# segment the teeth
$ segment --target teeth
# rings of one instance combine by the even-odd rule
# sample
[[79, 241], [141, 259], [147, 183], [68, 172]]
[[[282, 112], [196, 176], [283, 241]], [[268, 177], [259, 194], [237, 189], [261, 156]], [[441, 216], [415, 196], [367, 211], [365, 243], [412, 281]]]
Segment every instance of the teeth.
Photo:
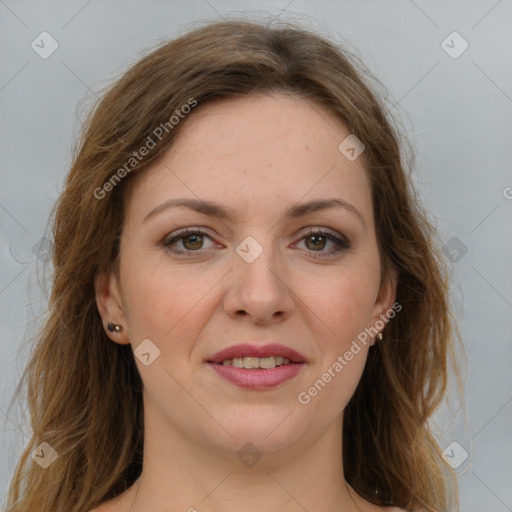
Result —
[[222, 361], [222, 365], [248, 369], [272, 369], [278, 366], [290, 364], [290, 360], [288, 358], [284, 358], [280, 356], [272, 356], [268, 357], [261, 358], [253, 357], [239, 357]]
[[258, 366], [263, 369], [270, 369], [275, 368], [277, 364], [276, 360], [277, 359], [274, 356], [263, 358], [258, 358], [259, 360], [259, 364]]
[[244, 368], [248, 369], [255, 368], [259, 368], [260, 364], [260, 358], [254, 357], [244, 357], [243, 360], [243, 364]]

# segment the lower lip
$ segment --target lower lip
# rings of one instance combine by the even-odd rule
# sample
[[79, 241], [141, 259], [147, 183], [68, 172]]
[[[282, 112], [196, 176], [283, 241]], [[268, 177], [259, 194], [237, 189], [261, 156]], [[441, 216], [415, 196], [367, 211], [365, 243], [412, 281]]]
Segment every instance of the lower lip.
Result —
[[215, 363], [207, 363], [222, 377], [234, 384], [240, 387], [253, 390], [263, 390], [275, 387], [293, 378], [300, 372], [305, 363], [294, 363], [280, 366], [273, 369], [249, 369], [241, 368]]

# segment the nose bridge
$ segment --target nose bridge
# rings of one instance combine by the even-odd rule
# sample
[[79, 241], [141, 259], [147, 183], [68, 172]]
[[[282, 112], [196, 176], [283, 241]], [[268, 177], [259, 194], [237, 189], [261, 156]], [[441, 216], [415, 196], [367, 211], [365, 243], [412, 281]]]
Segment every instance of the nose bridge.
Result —
[[284, 280], [286, 275], [282, 263], [279, 252], [275, 250], [272, 238], [268, 232], [266, 235], [254, 235], [246, 237], [236, 248], [236, 256], [234, 263], [233, 281], [229, 291], [229, 300], [225, 301], [231, 315], [245, 313], [260, 321], [267, 321], [276, 316], [282, 316], [293, 309], [293, 301], [289, 289]]
[[256, 235], [260, 242], [253, 236], [246, 237], [236, 248], [236, 252], [239, 258], [235, 262], [235, 268], [239, 279], [250, 283], [251, 287], [258, 286], [270, 286], [279, 288], [283, 285], [277, 277], [277, 273], [279, 265], [278, 260], [278, 255], [274, 247], [272, 237], [268, 234], [266, 235]]

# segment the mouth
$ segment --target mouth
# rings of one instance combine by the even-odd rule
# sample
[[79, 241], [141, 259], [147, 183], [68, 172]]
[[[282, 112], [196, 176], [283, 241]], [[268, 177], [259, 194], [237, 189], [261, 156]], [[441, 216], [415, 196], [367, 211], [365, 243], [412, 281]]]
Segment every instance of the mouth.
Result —
[[257, 357], [249, 357], [237, 357], [230, 359], [226, 359], [221, 362], [215, 364], [221, 364], [225, 366], [231, 366], [236, 368], [253, 369], [271, 369], [285, 365], [294, 364], [298, 364], [290, 361], [290, 359], [281, 356]]
[[306, 359], [300, 353], [293, 349], [284, 345], [276, 344], [270, 344], [261, 346], [249, 344], [240, 344], [229, 347], [218, 352], [207, 359], [207, 362], [248, 369], [255, 368], [260, 368], [269, 369], [286, 364], [299, 363], [305, 363]]
[[275, 387], [295, 377], [306, 364], [306, 359], [296, 351], [283, 345], [272, 344], [263, 346], [249, 345], [239, 345], [227, 348], [210, 357], [206, 362], [218, 375], [239, 387], [254, 390], [262, 390]]

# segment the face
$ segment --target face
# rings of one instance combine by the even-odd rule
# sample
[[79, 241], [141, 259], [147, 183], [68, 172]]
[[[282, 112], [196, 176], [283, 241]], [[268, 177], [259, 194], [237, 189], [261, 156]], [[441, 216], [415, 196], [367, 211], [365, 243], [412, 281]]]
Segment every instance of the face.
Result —
[[373, 217], [370, 185], [360, 157], [350, 162], [337, 148], [350, 131], [329, 112], [300, 98], [277, 94], [248, 96], [241, 99], [216, 101], [199, 107], [186, 119], [176, 143], [164, 158], [138, 177], [127, 199], [121, 242], [119, 272], [97, 281], [97, 302], [105, 323], [112, 320], [124, 326], [121, 334], [108, 333], [113, 341], [139, 347], [146, 356], [135, 359], [144, 384], [144, 407], [148, 428], [163, 429], [196, 445], [235, 453], [249, 441], [266, 453], [303, 449], [332, 428], [339, 434], [343, 410], [358, 384], [374, 336], [361, 336], [393, 305], [395, 285], [393, 279], [381, 285], [381, 270]]

